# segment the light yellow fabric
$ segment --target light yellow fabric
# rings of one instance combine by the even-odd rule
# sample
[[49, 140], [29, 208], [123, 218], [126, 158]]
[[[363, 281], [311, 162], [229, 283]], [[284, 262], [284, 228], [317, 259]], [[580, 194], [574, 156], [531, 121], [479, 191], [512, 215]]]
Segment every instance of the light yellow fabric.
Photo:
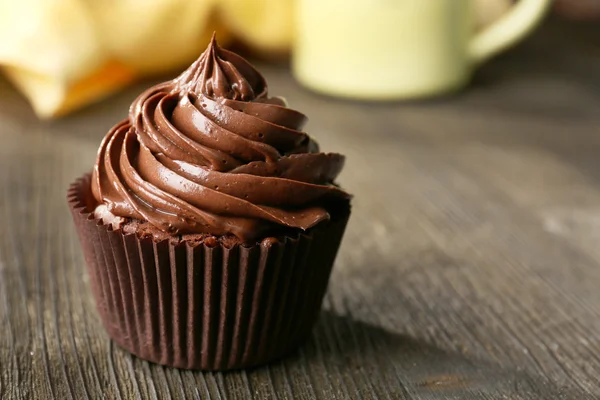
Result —
[[226, 42], [229, 36], [227, 30], [218, 25], [216, 17], [218, 0], [21, 0], [17, 1], [0, 1], [0, 65], [6, 74], [30, 101], [36, 113], [44, 119], [69, 112], [111, 94], [140, 76], [162, 74], [183, 67], [199, 55], [214, 30], [218, 30], [220, 42]]

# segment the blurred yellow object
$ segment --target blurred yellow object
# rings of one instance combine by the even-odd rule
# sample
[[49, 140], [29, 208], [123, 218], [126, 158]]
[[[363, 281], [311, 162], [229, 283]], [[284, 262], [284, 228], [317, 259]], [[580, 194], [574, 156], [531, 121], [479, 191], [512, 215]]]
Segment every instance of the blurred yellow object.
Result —
[[132, 82], [136, 76], [132, 69], [124, 65], [114, 61], [106, 64], [78, 81], [67, 83], [63, 80], [55, 79], [51, 76], [39, 74], [32, 70], [15, 67], [4, 67], [6, 74], [30, 101], [37, 115], [42, 118], [56, 117], [66, 114], [94, 101], [101, 99]]
[[93, 1], [71, 0], [23, 0], [12, 2], [0, 2], [0, 64], [7, 75], [29, 100], [38, 116], [48, 118], [62, 115], [113, 93], [139, 77], [166, 73], [183, 67], [196, 58], [214, 30], [219, 31], [219, 41], [227, 43], [230, 36], [214, 17], [218, 0], [147, 0], [143, 4], [136, 0], [113, 0]]
[[[196, 58], [214, 30], [218, 32], [219, 42], [226, 45], [235, 36], [251, 48], [264, 54], [288, 52], [293, 40], [293, 12], [295, 0], [144, 0], [19, 0], [15, 1], [0, 1], [0, 66], [31, 103], [37, 115], [43, 118], [51, 118], [70, 112], [109, 95], [140, 77], [167, 73], [181, 68]], [[508, 0], [478, 0], [484, 15], [481, 24], [493, 18]]]
[[294, 27], [293, 18], [294, 0], [220, 0], [220, 14], [226, 26], [239, 38], [252, 47], [264, 52], [274, 52], [279, 53], [288, 51], [292, 43]]
[[129, 66], [142, 75], [160, 74], [184, 67], [197, 57], [209, 41], [213, 31], [218, 30], [220, 43], [227, 42], [226, 33], [216, 21], [215, 15], [217, 0], [147, 0], [143, 2], [136, 0], [93, 0], [86, 2], [89, 9], [89, 13], [93, 18], [98, 37], [104, 50], [113, 58]]
[[42, 0], [24, 0], [15, 2], [9, 1], [0, 2], [0, 62], [6, 70], [8, 75], [29, 99], [39, 116], [51, 116], [61, 107], [71, 86], [101, 68], [106, 61], [106, 56], [97, 40], [92, 21], [84, 4], [77, 0], [46, 1]]
[[386, 100], [409, 99], [436, 96], [463, 88], [469, 81], [475, 68], [483, 62], [514, 45], [527, 36], [543, 18], [553, 0], [523, 0], [513, 3], [510, 10], [484, 28], [477, 30], [476, 25], [482, 11], [481, 6], [486, 5], [488, 10], [493, 1], [469, 0], [410, 0], [374, 2], [370, 0], [352, 0], [353, 7], [346, 7], [348, 0], [298, 0], [295, 16], [297, 25], [292, 64], [294, 75], [303, 85], [318, 92], [335, 96], [364, 100]]

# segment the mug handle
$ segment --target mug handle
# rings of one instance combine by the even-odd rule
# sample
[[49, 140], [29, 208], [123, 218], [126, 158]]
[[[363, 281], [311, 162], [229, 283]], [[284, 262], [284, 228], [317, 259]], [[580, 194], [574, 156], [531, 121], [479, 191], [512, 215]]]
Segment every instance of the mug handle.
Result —
[[469, 56], [473, 64], [480, 64], [493, 56], [510, 47], [526, 37], [542, 19], [553, 0], [519, 0], [506, 14], [472, 38], [469, 49]]

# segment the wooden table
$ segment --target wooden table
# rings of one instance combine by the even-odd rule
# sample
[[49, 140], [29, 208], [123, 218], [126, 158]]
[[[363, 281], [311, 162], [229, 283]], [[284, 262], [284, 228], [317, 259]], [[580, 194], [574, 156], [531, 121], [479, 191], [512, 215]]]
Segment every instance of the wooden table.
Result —
[[0, 80], [0, 399], [81, 399], [178, 398], [249, 399], [600, 399], [600, 45], [592, 41], [598, 30], [572, 29], [552, 23], [523, 46], [483, 67], [470, 90], [458, 96], [424, 103], [368, 105], [327, 99], [300, 89], [284, 68], [264, 67], [272, 93], [286, 96], [292, 105], [312, 117], [308, 129], [320, 142], [323, 149], [345, 153], [349, 160], [340, 181], [356, 196], [354, 214], [330, 284], [321, 319], [310, 342], [293, 356], [269, 366], [245, 372], [201, 373], [165, 368], [136, 359], [113, 345], [100, 324], [89, 290], [83, 260], [65, 202], [65, 189], [73, 179], [90, 169], [101, 137], [126, 111], [130, 102], [148, 82], [58, 122], [38, 122], [23, 99], [6, 81]]

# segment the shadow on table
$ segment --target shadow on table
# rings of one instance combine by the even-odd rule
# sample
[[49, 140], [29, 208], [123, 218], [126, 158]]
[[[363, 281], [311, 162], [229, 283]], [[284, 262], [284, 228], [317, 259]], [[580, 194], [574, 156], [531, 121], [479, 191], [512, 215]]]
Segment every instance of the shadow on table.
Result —
[[[563, 388], [557, 388], [550, 383], [540, 384], [541, 378], [531, 376], [525, 373], [507, 370], [491, 363], [474, 360], [462, 354], [449, 352], [408, 336], [387, 331], [379, 327], [324, 311], [312, 337], [297, 353], [270, 367], [274, 374], [281, 368], [292, 377], [305, 375], [307, 383], [318, 397], [331, 398], [332, 394], [340, 398], [405, 398], [425, 396], [429, 399], [456, 398], [477, 398], [491, 396], [495, 398], [524, 398], [528, 399], [547, 398], [561, 398], [567, 394]], [[248, 372], [249, 376], [260, 373], [260, 369]]]

